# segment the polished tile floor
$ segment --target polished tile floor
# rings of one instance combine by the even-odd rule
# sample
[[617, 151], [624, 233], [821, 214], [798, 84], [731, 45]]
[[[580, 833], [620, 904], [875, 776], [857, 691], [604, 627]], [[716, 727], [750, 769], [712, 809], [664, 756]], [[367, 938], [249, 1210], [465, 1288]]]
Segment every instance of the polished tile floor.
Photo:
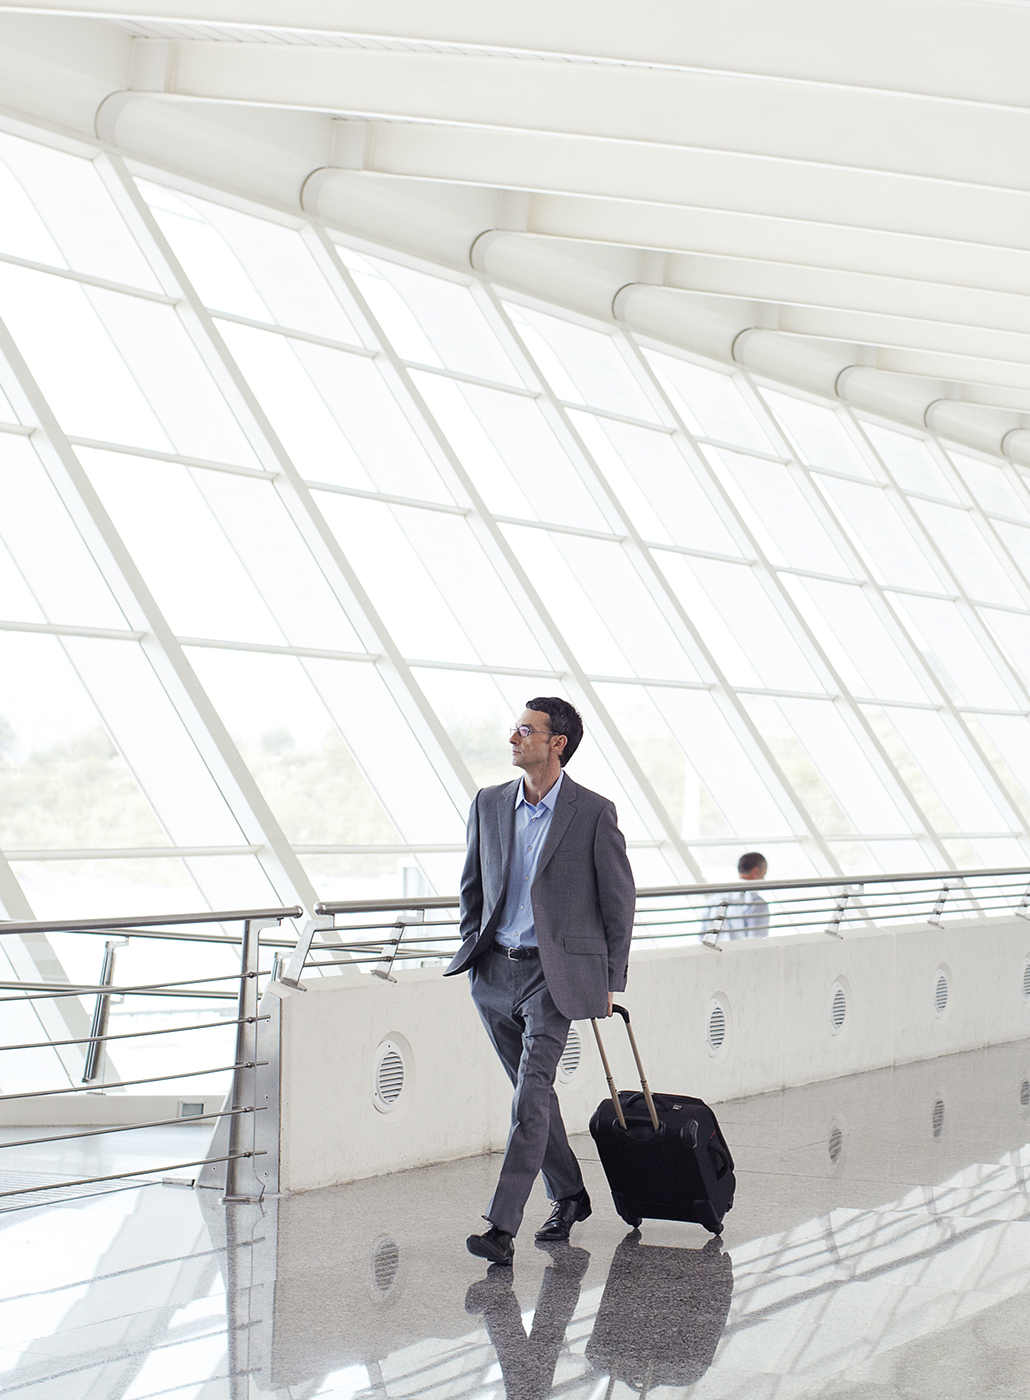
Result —
[[[534, 1198], [512, 1270], [488, 1270], [463, 1250], [491, 1188], [498, 1158], [475, 1158], [253, 1206], [224, 1206], [217, 1192], [153, 1185], [0, 1213], [0, 1392], [29, 1400], [430, 1400], [592, 1400], [685, 1396], [716, 1400], [1028, 1400], [1030, 1378], [1030, 1041], [725, 1104], [718, 1113], [737, 1160], [739, 1190], [720, 1245], [697, 1226], [647, 1222], [634, 1234], [614, 1215], [590, 1137], [576, 1139], [596, 1209], [567, 1248], [534, 1249], [531, 1227], [547, 1213], [543, 1197]], [[196, 1127], [152, 1137], [90, 1139], [88, 1169], [126, 1170], [194, 1155]], [[78, 1171], [84, 1162], [48, 1147], [2, 1154], [8, 1171]]]

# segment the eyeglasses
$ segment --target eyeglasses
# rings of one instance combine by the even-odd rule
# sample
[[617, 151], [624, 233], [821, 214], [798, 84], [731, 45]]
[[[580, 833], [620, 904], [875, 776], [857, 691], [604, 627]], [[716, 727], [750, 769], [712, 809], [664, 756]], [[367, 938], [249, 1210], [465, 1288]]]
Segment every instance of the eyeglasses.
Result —
[[534, 733], [539, 733], [549, 735], [554, 732], [550, 730], [541, 730], [535, 729], [527, 725], [516, 725], [511, 727], [509, 734], [518, 734], [523, 738], [527, 738]]

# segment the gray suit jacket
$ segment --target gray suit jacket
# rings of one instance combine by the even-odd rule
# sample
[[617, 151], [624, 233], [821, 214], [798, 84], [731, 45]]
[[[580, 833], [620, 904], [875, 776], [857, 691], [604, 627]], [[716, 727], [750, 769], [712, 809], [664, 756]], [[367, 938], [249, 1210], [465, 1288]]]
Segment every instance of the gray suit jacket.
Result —
[[[542, 967], [554, 1004], [570, 1021], [605, 1015], [608, 992], [625, 989], [635, 907], [635, 886], [613, 802], [573, 782], [565, 773], [531, 891], [532, 905]], [[502, 913], [514, 840], [516, 781], [480, 790], [471, 807], [468, 824], [468, 848], [461, 884], [460, 932], [464, 943], [443, 975], [465, 972], [492, 944]]]

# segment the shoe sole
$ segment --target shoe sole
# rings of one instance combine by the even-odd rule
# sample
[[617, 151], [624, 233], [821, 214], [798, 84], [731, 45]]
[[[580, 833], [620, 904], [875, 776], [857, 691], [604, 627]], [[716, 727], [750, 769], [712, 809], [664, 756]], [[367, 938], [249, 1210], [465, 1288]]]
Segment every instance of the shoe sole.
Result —
[[473, 1236], [466, 1243], [467, 1250], [473, 1256], [485, 1259], [494, 1264], [509, 1265], [513, 1262], [514, 1248], [507, 1255], [499, 1255], [489, 1251], [485, 1248], [476, 1248], [472, 1242], [477, 1238]]

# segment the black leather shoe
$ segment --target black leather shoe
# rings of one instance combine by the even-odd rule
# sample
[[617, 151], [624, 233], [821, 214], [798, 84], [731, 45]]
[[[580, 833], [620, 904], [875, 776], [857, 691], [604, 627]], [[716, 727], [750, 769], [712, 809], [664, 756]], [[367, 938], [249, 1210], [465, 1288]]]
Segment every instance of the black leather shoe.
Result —
[[467, 1238], [466, 1245], [469, 1253], [488, 1260], [493, 1264], [507, 1265], [512, 1263], [514, 1252], [514, 1239], [512, 1235], [494, 1226], [481, 1235], [471, 1235]]
[[577, 1195], [555, 1201], [550, 1215], [541, 1229], [536, 1232], [535, 1238], [540, 1241], [568, 1241], [573, 1224], [586, 1220], [592, 1212], [590, 1199], [585, 1187]]

